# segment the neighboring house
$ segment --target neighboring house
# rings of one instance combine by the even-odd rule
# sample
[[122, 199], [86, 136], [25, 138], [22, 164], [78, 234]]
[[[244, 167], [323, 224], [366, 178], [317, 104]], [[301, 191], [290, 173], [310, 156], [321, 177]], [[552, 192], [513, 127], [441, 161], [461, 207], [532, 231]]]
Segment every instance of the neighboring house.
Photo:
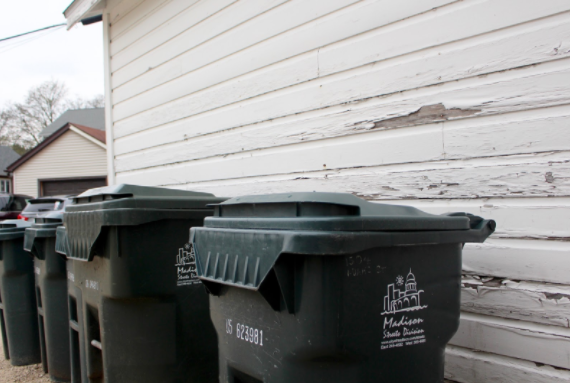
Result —
[[85, 109], [71, 109], [66, 111], [40, 133], [40, 137], [47, 138], [67, 123], [72, 123], [77, 124], [101, 131], [105, 132], [104, 108], [87, 108]]
[[104, 108], [99, 108], [90, 109], [70, 110], [64, 113], [40, 134], [45, 137], [42, 142], [6, 168], [13, 175], [14, 189], [16, 193], [34, 196], [43, 196], [77, 194], [91, 188], [107, 185], [107, 168], [104, 123]]
[[12, 193], [12, 177], [5, 171], [6, 167], [18, 159], [21, 156], [15, 152], [11, 147], [5, 146], [0, 146], [0, 193]]
[[75, 0], [65, 12], [70, 27], [82, 18], [103, 14], [105, 48], [108, 151], [111, 182], [118, 182], [206, 191], [225, 196], [309, 190], [348, 192], [373, 201], [416, 206], [428, 212], [466, 211], [497, 220], [497, 231], [486, 243], [465, 245], [461, 325], [447, 350], [446, 376], [460, 382], [570, 382], [570, 67], [570, 2], [566, 0], [533, 1], [529, 0], [289, 0], [180, 0]]

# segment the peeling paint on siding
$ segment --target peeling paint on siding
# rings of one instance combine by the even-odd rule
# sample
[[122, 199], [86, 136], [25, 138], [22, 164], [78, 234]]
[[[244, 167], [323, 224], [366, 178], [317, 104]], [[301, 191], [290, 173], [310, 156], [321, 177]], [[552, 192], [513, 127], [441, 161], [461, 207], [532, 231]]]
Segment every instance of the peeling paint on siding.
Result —
[[380, 129], [395, 128], [407, 126], [420, 125], [428, 124], [445, 121], [455, 118], [468, 117], [476, 114], [482, 110], [480, 109], [474, 109], [446, 108], [444, 104], [439, 103], [437, 104], [424, 106], [414, 112], [407, 115], [378, 121], [374, 121], [372, 129]]

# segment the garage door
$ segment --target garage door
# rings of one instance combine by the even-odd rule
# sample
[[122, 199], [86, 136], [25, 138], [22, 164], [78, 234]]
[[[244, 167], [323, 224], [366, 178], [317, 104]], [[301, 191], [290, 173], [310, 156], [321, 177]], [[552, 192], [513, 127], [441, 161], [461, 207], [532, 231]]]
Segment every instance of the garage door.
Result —
[[40, 181], [40, 192], [41, 196], [68, 195], [77, 195], [89, 189], [98, 187], [107, 186], [107, 180], [105, 176], [100, 178], [92, 178], [72, 179], [74, 178], [59, 180], [46, 180]]

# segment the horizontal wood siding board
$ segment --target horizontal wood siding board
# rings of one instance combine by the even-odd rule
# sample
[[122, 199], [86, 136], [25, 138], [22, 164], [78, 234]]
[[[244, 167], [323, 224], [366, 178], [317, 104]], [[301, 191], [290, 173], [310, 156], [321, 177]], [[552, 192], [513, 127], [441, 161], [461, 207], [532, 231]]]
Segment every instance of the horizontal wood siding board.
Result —
[[[112, 40], [112, 44], [110, 44], [110, 54], [112, 58], [114, 56], [119, 52], [123, 50], [139, 40], [147, 40], [147, 34], [151, 33], [162, 25], [170, 22], [170, 19], [183, 12], [200, 0], [171, 0], [160, 7], [156, 8], [142, 20], [127, 31]], [[148, 49], [151, 49], [150, 45]]]
[[[333, 0], [325, 2], [314, 0], [298, 0], [287, 2], [283, 0], [257, 1], [251, 2], [238, 2], [155, 49], [151, 54], [146, 54], [142, 60], [137, 60], [113, 72], [113, 86], [119, 100], [124, 100], [135, 94], [179, 77], [189, 72], [228, 56], [271, 37], [295, 28], [305, 23], [356, 2], [359, 0]], [[275, 12], [263, 13], [281, 3], [286, 3]], [[223, 33], [231, 29], [231, 34]], [[130, 81], [136, 77], [138, 81]], [[264, 33], [258, 33], [262, 29]]]
[[570, 382], [570, 371], [530, 361], [507, 357], [506, 356], [483, 352], [455, 346], [447, 346], [445, 356], [445, 377], [453, 381], [465, 383], [486, 383], [490, 382], [505, 383], [566, 383]]
[[[140, 61], [145, 61], [146, 55], [151, 55], [154, 49], [183, 33], [187, 30], [202, 22], [226, 7], [236, 2], [238, 0], [221, 0], [216, 2], [208, 1], [199, 1], [191, 5], [188, 9], [175, 15], [171, 20], [159, 26], [154, 30], [145, 35], [144, 38], [140, 38], [129, 45], [119, 52], [113, 53], [110, 62], [112, 73], [128, 64], [144, 56]], [[113, 77], [113, 85], [118, 83], [118, 76]], [[111, 48], [115, 49], [112, 43]]]
[[[179, 181], [183, 182], [250, 177], [274, 174], [296, 173], [327, 168], [333, 169], [341, 167], [369, 166], [384, 163], [422, 162], [436, 160], [442, 157], [442, 142], [441, 127], [435, 126], [415, 132], [402, 130], [387, 132], [379, 132], [373, 135], [359, 135], [352, 137], [345, 137], [327, 145], [317, 142], [266, 150], [266, 151], [240, 153], [226, 158], [212, 158], [199, 161], [192, 161], [170, 166], [169, 170], [179, 172]], [[143, 172], [154, 178], [152, 182], [159, 184], [170, 183], [168, 178], [162, 177], [164, 167], [154, 167]], [[128, 173], [121, 173], [121, 178], [137, 180], [142, 175], [142, 171], [135, 171]]]
[[[564, 105], [559, 107], [474, 118], [458, 119], [435, 124], [442, 130], [440, 159], [465, 159], [477, 157], [488, 157], [570, 150], [570, 130], [566, 128], [570, 120], [570, 105]], [[284, 130], [280, 124], [262, 129], [238, 129], [187, 140], [117, 156], [116, 172], [122, 172], [219, 156], [225, 156], [252, 151], [261, 154], [261, 149], [291, 145], [301, 145], [310, 146], [309, 142], [319, 141], [322, 148], [344, 138], [328, 139], [334, 137], [344, 137], [362, 134], [370, 140], [379, 139], [388, 142], [393, 139], [393, 135], [384, 133], [382, 129], [370, 128], [372, 124], [344, 126], [344, 130], [331, 131], [327, 120], [317, 129], [296, 128], [294, 124], [289, 124]], [[429, 128], [430, 124], [402, 130], [415, 132], [419, 137], [424, 129]], [[402, 125], [421, 123], [421, 118], [410, 118], [408, 122], [402, 120]], [[394, 162], [384, 154], [384, 163]], [[331, 162], [329, 168], [335, 167]]]
[[[219, 61], [222, 68], [216, 69], [217, 77], [207, 76], [209, 83], [204, 85], [208, 87], [220, 82], [301, 54], [380, 26], [388, 24], [454, 1], [446, 0], [413, 1], [405, 7], [391, 5], [387, 6], [385, 2], [367, 0], [359, 2], [352, 0], [337, 0], [324, 2], [312, 0], [295, 0], [259, 17], [205, 43], [142, 75], [141, 81], [129, 83], [115, 90], [117, 102], [123, 101], [152, 88], [157, 87], [143, 96], [130, 100], [123, 105], [118, 103], [115, 119], [120, 120], [125, 113], [133, 114], [157, 105], [152, 103], [152, 98], [160, 94], [160, 102], [167, 102], [201, 89], [195, 82], [196, 76], [191, 73]], [[223, 21], [217, 28], [235, 25], [235, 22]], [[176, 83], [165, 83], [177, 78]], [[345, 22], [358, 19], [358, 23]], [[247, 3], [248, 9], [256, 10]], [[261, 11], [266, 7], [257, 6]], [[204, 77], [204, 72], [197, 75]], [[263, 35], [257, 32], [263, 30]]]
[[[376, 194], [387, 196], [422, 198], [429, 196], [445, 198], [445, 193], [450, 193], [450, 198], [457, 197], [456, 193], [462, 193], [461, 198], [467, 197], [513, 194], [526, 195], [538, 194], [559, 195], [565, 193], [557, 187], [567, 188], [568, 182], [566, 174], [568, 153], [561, 149], [569, 143], [562, 140], [550, 150], [567, 153], [554, 156], [559, 159], [555, 164], [544, 163], [540, 158], [549, 155], [545, 147], [543, 153], [524, 153], [523, 149], [508, 147], [506, 140], [504, 146], [498, 138], [495, 147], [483, 137], [479, 142], [478, 132], [474, 132], [473, 141], [454, 141], [454, 148], [458, 154], [461, 146], [467, 150], [488, 144], [490, 151], [481, 155], [480, 160], [473, 162], [475, 166], [484, 163], [485, 157], [496, 158], [497, 169], [503, 161], [512, 163], [524, 158], [523, 163], [528, 164], [535, 162], [544, 164], [543, 169], [533, 165], [533, 171], [540, 172], [532, 177], [530, 186], [517, 177], [529, 177], [524, 169], [513, 170], [508, 180], [494, 179], [493, 183], [480, 185], [479, 190], [462, 189], [458, 182], [479, 182], [465, 174], [468, 179], [453, 181], [451, 172], [444, 169], [438, 161], [459, 172], [472, 164], [451, 160], [445, 161], [445, 148], [441, 126], [436, 124], [417, 129], [400, 129], [392, 131], [380, 131], [370, 134], [331, 139], [324, 142], [312, 142], [270, 149], [250, 151], [220, 157], [214, 156], [197, 161], [177, 162], [171, 165], [153, 167], [148, 169], [125, 171], [118, 174], [122, 177], [138, 180], [142, 174], [156, 176], [152, 182], [157, 185], [173, 184], [160, 176], [164, 169], [179, 172], [179, 183], [220, 180], [238, 178], [295, 174], [308, 173], [307, 177], [321, 170], [335, 172], [356, 167], [381, 167], [370, 172], [398, 172], [398, 179], [377, 180], [385, 186], [402, 185], [396, 190], [377, 190]], [[404, 170], [390, 165], [415, 163], [436, 162], [430, 170], [434, 170], [419, 184], [436, 185], [425, 190], [416, 189], [417, 183], [407, 183], [413, 190], [408, 189], [402, 177], [407, 177], [411, 182], [415, 176], [403, 174]], [[519, 154], [510, 154], [509, 150], [523, 152]], [[503, 169], [498, 171], [503, 175], [510, 169]], [[207, 146], [198, 151], [203, 152], [212, 146]], [[521, 141], [513, 138], [514, 144]], [[556, 168], [555, 175], [551, 166]], [[315, 174], [317, 178], [324, 174]], [[568, 136], [566, 132], [561, 138]]]
[[525, 239], [524, 240], [497, 238], [491, 238], [482, 244], [466, 244], [463, 253], [463, 271], [470, 274], [508, 278], [514, 280], [548, 282], [570, 285], [570, 274], [567, 269], [570, 258], [570, 241], [533, 240]]
[[552, 326], [462, 312], [459, 329], [450, 342], [451, 345], [472, 349], [545, 364], [570, 370], [570, 329], [556, 326]]
[[465, 276], [462, 281], [461, 302], [461, 311], [486, 315], [570, 328], [570, 285], [562, 285], [544, 284], [533, 282], [518, 282], [497, 278], [473, 276]]
[[[570, 81], [570, 71], [567, 60], [560, 59], [556, 61], [486, 76], [466, 79], [449, 83], [396, 93], [388, 96], [371, 98], [344, 104], [346, 93], [338, 89], [319, 86], [308, 88], [303, 92], [278, 92], [271, 98], [266, 98], [262, 101], [252, 100], [201, 115], [130, 135], [127, 140], [125, 130], [119, 129], [121, 123], [115, 123], [118, 137], [116, 143], [117, 154], [134, 151], [235, 128], [261, 122], [267, 125], [282, 124], [288, 120], [280, 118], [288, 116], [302, 127], [310, 127], [332, 118], [335, 124], [341, 128], [360, 126], [365, 132], [372, 122], [376, 128], [382, 129], [383, 124], [390, 124], [395, 118], [415, 115], [423, 107], [438, 105], [444, 107], [443, 117], [433, 116], [431, 121], [445, 120], [465, 116], [494, 114], [567, 104], [570, 100], [570, 96], [564, 91], [566, 82]], [[336, 99], [336, 106], [316, 110], [305, 115], [295, 112], [324, 97], [330, 99]], [[148, 119], [161, 118], [162, 114], [148, 114]], [[350, 87], [350, 81], [346, 81], [345, 86]], [[352, 83], [353, 90], [358, 84]], [[285, 113], [281, 117], [275, 113]]]
[[[196, 174], [185, 171], [191, 167], [180, 166], [173, 173], [178, 174], [175, 179], [148, 177], [148, 170], [132, 173], [118, 173], [118, 177], [126, 181], [138, 182], [150, 185], [176, 187], [214, 191], [217, 189], [225, 195], [267, 194], [291, 191], [299, 191], [348, 192], [365, 199], [381, 201], [385, 200], [444, 199], [470, 199], [479, 198], [567, 196], [570, 192], [568, 182], [569, 167], [568, 152], [562, 152], [472, 159], [401, 164], [293, 173], [255, 177], [225, 179], [221, 180], [216, 177], [217, 165], [212, 167], [211, 173]], [[199, 181], [200, 178], [209, 178], [214, 180]]]
[[[224, 64], [223, 61], [217, 62], [212, 68], [204, 67], [205, 72], [196, 71], [196, 73], [191, 73], [187, 76], [178, 78], [176, 82], [172, 82], [166, 83], [158, 88], [150, 90], [139, 97], [135, 97], [127, 103], [120, 103], [127, 98], [121, 95], [122, 90], [118, 89], [115, 90], [117, 104], [115, 110], [114, 118], [117, 121], [140, 112], [146, 111], [159, 105], [182, 97], [187, 98], [189, 94], [193, 93], [210, 86], [214, 85], [211, 79], [215, 79], [216, 83], [231, 79], [245, 73], [237, 73], [232, 77], [228, 77], [233, 73], [240, 68], [246, 67], [248, 71], [259, 68], [256, 67], [252, 68], [252, 57], [255, 57], [255, 62], [258, 66], [263, 60], [261, 58], [271, 53], [270, 57], [272, 58], [279, 54], [285, 54], [277, 52], [273, 53], [267, 48], [257, 53], [252, 52], [250, 57], [242, 64], [234, 62], [226, 64], [232, 66], [227, 68], [217, 67]], [[365, 49], [361, 52], [367, 52], [371, 50], [377, 51], [380, 47], [385, 54], [384, 59], [400, 56], [409, 53], [435, 46], [432, 50], [436, 51], [438, 46], [452, 41], [456, 41], [455, 37], [459, 33], [463, 33], [466, 37], [470, 36], [473, 31], [461, 27], [461, 23], [455, 24], [459, 31], [451, 31], [436, 27], [441, 24], [437, 16], [440, 16], [438, 12], [432, 12], [433, 16], [427, 20], [434, 25], [417, 25], [407, 20], [404, 24], [403, 30], [395, 30], [388, 36], [382, 36], [386, 39], [381, 42], [371, 41], [370, 43], [377, 43]], [[480, 21], [474, 20], [481, 33], [489, 31], [490, 26], [493, 31], [493, 25], [488, 22], [488, 14], [480, 12], [472, 12], [465, 9], [466, 5], [454, 7], [458, 9], [457, 12], [461, 11], [460, 18], [465, 18], [466, 22], [470, 22], [477, 17], [481, 17]], [[296, 33], [299, 43], [293, 42], [276, 43], [271, 50], [277, 50], [282, 51], [284, 46], [289, 46], [296, 47], [300, 44], [306, 44], [311, 41], [304, 38], [304, 30], [302, 29]], [[469, 66], [469, 70], [485, 72], [487, 63], [481, 60], [486, 55], [479, 55], [473, 58], [475, 60], [474, 65]], [[552, 56], [552, 51], [559, 40], [557, 38], [556, 42], [548, 43], [548, 50], [540, 47], [546, 43], [544, 41], [538, 45], [537, 55], [545, 56], [548, 51], [548, 56]], [[342, 50], [351, 46], [347, 44], [343, 44], [337, 49], [341, 52], [334, 52], [335, 57], [330, 57], [328, 61], [343, 62], [340, 58], [346, 56]], [[319, 61], [314, 63], [318, 68], [318, 75], [322, 76], [326, 74], [330, 74], [348, 70], [354, 67], [349, 66], [340, 68], [337, 71], [329, 73], [323, 73], [320, 71], [322, 54], [319, 50]], [[520, 50], [528, 46], [520, 43], [512, 42], [505, 52]], [[202, 112], [191, 107], [181, 116], [178, 115], [174, 118], [184, 118], [200, 112]], [[404, 38], [408, 38], [415, 43], [396, 45], [390, 43], [393, 41], [398, 41], [403, 38], [400, 36], [410, 36]], [[380, 94], [388, 94], [387, 90], [376, 87], [370, 95], [363, 94], [362, 97], [371, 97], [379, 94], [379, 91], [384, 91]], [[404, 70], [400, 71], [400, 75], [408, 73], [424, 73], [422, 69], [413, 69], [413, 62], [408, 71]], [[501, 27], [509, 26], [510, 18], [497, 17]], [[447, 77], [453, 77], [453, 73], [447, 73], [447, 71], [441, 71], [441, 66], [436, 66], [440, 74], [435, 79], [440, 76]], [[524, 65], [524, 61], [526, 61], [527, 54], [524, 55], [525, 59], [521, 59], [521, 55], [514, 55], [510, 58], [516, 60], [523, 60], [523, 63], [514, 64], [514, 66]], [[283, 56], [282, 60], [320, 47], [318, 45], [310, 49], [287, 56]], [[294, 85], [296, 82], [294, 77], [290, 76], [286, 86]], [[342, 23], [342, 19], [331, 24], [331, 28], [338, 31], [337, 24]], [[531, 13], [527, 14], [525, 13], [520, 21], [532, 19]], [[141, 82], [137, 81], [131, 85], [147, 86], [150, 82]], [[528, 62], [533, 62], [533, 54], [528, 54]], [[456, 54], [454, 59], [462, 61], [463, 57]], [[475, 42], [484, 42], [485, 38], [476, 38]], [[471, 56], [470, 52], [464, 52], [467, 59]], [[412, 39], [411, 36], [425, 36], [421, 39], [416, 38]], [[508, 35], [508, 33], [498, 31], [499, 35]], [[323, 32], [321, 36], [335, 36]], [[470, 44], [467, 40], [464, 48], [469, 48]], [[498, 60], [497, 65], [508, 66]], [[454, 68], [452, 62], [445, 67]], [[378, 12], [369, 12], [368, 15], [376, 15]], [[377, 7], [384, 6], [382, 2], [376, 4]], [[428, 65], [427, 75], [432, 74]], [[446, 53], [446, 47], [442, 45], [441, 49]], [[417, 55], [423, 58], [424, 53], [420, 52]], [[461, 65], [468, 65], [468, 61], [463, 61]], [[238, 54], [244, 55], [249, 52], [243, 51]], [[493, 62], [493, 56], [489, 57], [492, 66]], [[254, 48], [260, 50], [262, 46], [255, 46]], [[472, 5], [474, 2], [460, 3], [463, 4], [468, 4]], [[439, 57], [439, 61], [445, 60], [443, 57]], [[186, 100], [177, 100], [178, 104]], [[406, 27], [413, 29], [407, 32]], [[364, 94], [370, 91], [363, 89]], [[211, 81], [207, 85], [203, 81]], [[416, 86], [422, 84], [419, 80]], [[406, 84], [403, 84], [404, 88], [397, 90], [404, 90]], [[230, 59], [235, 62], [233, 55]], [[423, 41], [432, 37], [432, 40]], [[528, 28], [533, 30], [533, 25]], [[133, 92], [127, 97], [132, 97]], [[270, 62], [266, 65], [270, 65], [274, 62]], [[436, 55], [442, 52], [435, 52]], [[138, 93], [142, 93], [142, 88]], [[373, 21], [378, 22], [375, 18]], [[480, 60], [481, 64], [477, 65]], [[351, 50], [351, 54], [355, 54]]]

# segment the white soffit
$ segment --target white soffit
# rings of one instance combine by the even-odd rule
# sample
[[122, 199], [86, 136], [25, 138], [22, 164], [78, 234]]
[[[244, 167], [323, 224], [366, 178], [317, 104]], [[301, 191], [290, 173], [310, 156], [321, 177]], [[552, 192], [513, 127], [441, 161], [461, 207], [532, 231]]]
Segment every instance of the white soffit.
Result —
[[85, 18], [95, 16], [102, 13], [101, 12], [105, 7], [106, 0], [74, 0], [63, 12], [65, 17], [67, 21], [67, 30], [71, 29], [77, 22]]

